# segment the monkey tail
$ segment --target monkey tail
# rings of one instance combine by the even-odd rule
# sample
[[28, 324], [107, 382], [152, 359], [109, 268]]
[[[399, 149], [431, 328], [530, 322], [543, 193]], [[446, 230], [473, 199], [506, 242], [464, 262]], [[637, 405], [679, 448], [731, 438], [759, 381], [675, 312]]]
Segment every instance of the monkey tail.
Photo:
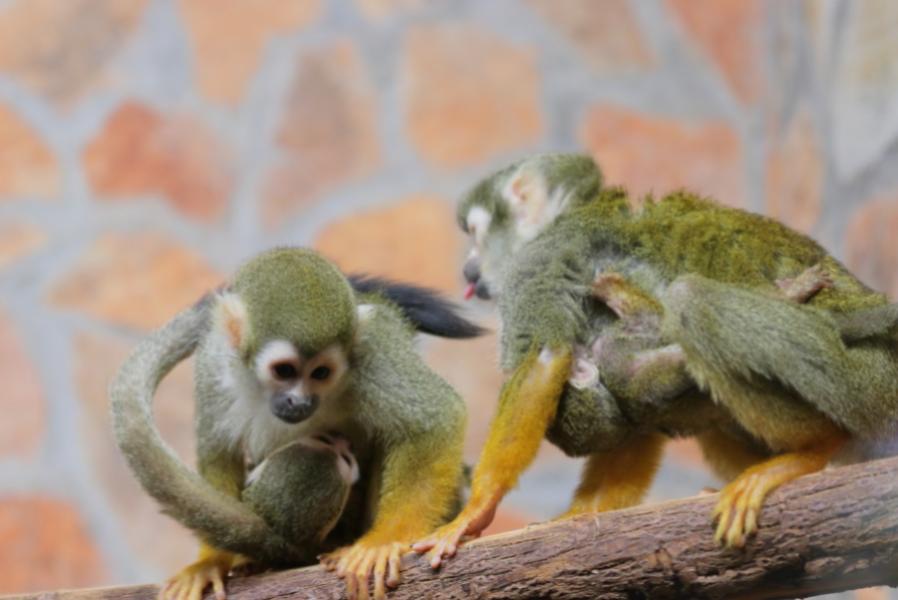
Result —
[[281, 536], [274, 532], [263, 519], [237, 500], [218, 491], [195, 472], [187, 468], [160, 436], [152, 418], [152, 402], [157, 386], [173, 367], [194, 352], [209, 326], [213, 294], [207, 294], [200, 302], [182, 312], [164, 326], [139, 343], [119, 370], [109, 388], [114, 429], [118, 445], [144, 489], [160, 503], [164, 512], [195, 532], [203, 539], [216, 540], [216, 547], [249, 556], [255, 560], [274, 565], [300, 561], [298, 551]]
[[399, 306], [402, 312], [418, 331], [436, 336], [457, 339], [464, 339], [476, 337], [485, 333], [485, 329], [461, 316], [459, 307], [436, 292], [427, 288], [393, 281], [388, 279], [360, 274], [355, 274], [347, 277], [357, 293], [377, 293]]

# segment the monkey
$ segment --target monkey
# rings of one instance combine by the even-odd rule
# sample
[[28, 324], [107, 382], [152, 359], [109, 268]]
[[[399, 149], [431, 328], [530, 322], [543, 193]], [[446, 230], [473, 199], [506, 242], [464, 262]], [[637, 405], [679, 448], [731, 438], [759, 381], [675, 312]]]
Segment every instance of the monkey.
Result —
[[[456, 339], [479, 335], [480, 328], [459, 316], [450, 304], [427, 290], [364, 277], [347, 278], [314, 250], [287, 247], [266, 251], [242, 265], [226, 287], [205, 297], [139, 343], [112, 380], [110, 394], [115, 433], [119, 447], [143, 487], [171, 516], [196, 533], [202, 542], [198, 560], [169, 579], [162, 597], [197, 599], [210, 583], [219, 599], [225, 596], [223, 581], [232, 569], [250, 562], [265, 566], [312, 564], [321, 552], [324, 565], [345, 579], [349, 598], [367, 598], [370, 584], [377, 599], [399, 583], [399, 557], [411, 542], [452, 517], [451, 510], [459, 505], [465, 408], [456, 392], [424, 364], [412, 345], [416, 328]], [[186, 468], [159, 436], [150, 412], [157, 383], [179, 362], [194, 352], [198, 473]]]
[[[314, 562], [317, 549], [327, 547], [327, 537], [333, 530], [346, 506], [352, 486], [359, 478], [358, 464], [345, 439], [324, 433], [298, 439], [273, 452], [248, 473], [240, 499], [252, 511], [259, 515], [274, 532], [290, 543], [302, 556], [294, 559], [300, 564]], [[179, 598], [200, 592], [209, 576], [217, 598], [224, 595], [224, 574], [217, 570], [211, 572], [195, 571], [191, 577], [171, 578], [159, 596]], [[250, 560], [243, 556], [234, 556], [230, 562], [230, 569], [247, 566]], [[285, 560], [287, 555], [273, 557], [279, 561]], [[315, 486], [307, 485], [314, 480]]]
[[[322, 547], [345, 509], [352, 486], [360, 478], [358, 463], [350, 449], [348, 439], [321, 433], [314, 436], [291, 442], [271, 453], [247, 475], [241, 499], [251, 510], [259, 515], [275, 530], [298, 546], [308, 544], [308, 548]], [[315, 486], [306, 485], [314, 480]], [[297, 494], [296, 490], [303, 490], [303, 494]]]
[[[570, 513], [621, 508], [638, 502], [654, 476], [664, 438], [654, 429], [634, 428], [609, 392], [597, 400], [570, 385], [577, 348], [585, 347], [615, 321], [612, 309], [592, 296], [594, 274], [614, 270], [661, 306], [661, 338], [682, 352], [682, 365], [698, 389], [673, 399], [666, 414], [676, 411], [686, 434], [696, 435], [707, 459], [730, 480], [715, 507], [716, 539], [728, 547], [740, 547], [757, 528], [757, 518], [765, 497], [780, 484], [820, 469], [841, 454], [867, 457], [892, 447], [898, 413], [898, 365], [894, 336], [894, 309], [889, 309], [885, 296], [868, 288], [814, 241], [769, 218], [726, 207], [681, 190], [633, 207], [624, 189], [604, 186], [599, 168], [587, 155], [552, 154], [533, 157], [511, 165], [477, 183], [458, 205], [459, 225], [473, 238], [474, 250], [465, 265], [466, 295], [497, 299], [502, 323], [500, 342], [503, 368], [510, 373], [500, 393], [497, 412], [474, 474], [469, 501], [453, 521], [413, 546], [418, 553], [429, 552], [433, 568], [455, 552], [463, 536], [476, 536], [489, 524], [499, 502], [533, 459], [540, 440], [547, 434], [565, 450], [564, 441], [589, 455]], [[776, 296], [777, 280], [788, 280], [818, 265], [832, 281], [801, 304]], [[605, 444], [592, 448], [591, 427], [565, 413], [592, 401], [595, 429], [607, 434]], [[863, 316], [880, 318], [878, 323], [866, 323]], [[681, 358], [669, 362], [679, 370]]]

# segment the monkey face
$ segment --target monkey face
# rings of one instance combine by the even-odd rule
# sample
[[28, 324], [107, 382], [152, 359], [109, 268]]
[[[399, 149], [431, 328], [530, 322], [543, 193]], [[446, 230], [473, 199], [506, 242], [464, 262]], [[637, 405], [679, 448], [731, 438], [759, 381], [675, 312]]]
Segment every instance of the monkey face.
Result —
[[288, 423], [293, 424], [301, 422], [312, 416], [319, 406], [339, 385], [347, 369], [346, 357], [341, 346], [333, 345], [310, 357], [303, 356], [293, 343], [283, 340], [275, 340], [265, 344], [256, 359], [255, 370], [259, 380], [268, 391], [270, 409], [275, 416]]
[[475, 295], [482, 299], [493, 299], [499, 296], [502, 286], [502, 278], [507, 265], [514, 255], [522, 246], [535, 237], [561, 213], [565, 203], [566, 194], [563, 187], [550, 191], [545, 179], [537, 168], [525, 161], [508, 170], [501, 172], [485, 184], [478, 185], [463, 201], [459, 209], [460, 222], [464, 231], [470, 236], [473, 246], [463, 270], [467, 285], [465, 292], [466, 299]]

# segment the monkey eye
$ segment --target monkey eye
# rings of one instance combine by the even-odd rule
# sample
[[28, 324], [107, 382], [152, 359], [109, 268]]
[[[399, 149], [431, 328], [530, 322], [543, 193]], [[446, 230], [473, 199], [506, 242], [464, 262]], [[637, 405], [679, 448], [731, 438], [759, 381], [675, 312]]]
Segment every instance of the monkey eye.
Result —
[[319, 366], [313, 369], [309, 375], [312, 379], [319, 380], [324, 380], [328, 378], [331, 373], [331, 369], [326, 366]]
[[279, 380], [288, 380], [295, 379], [298, 375], [298, 370], [295, 365], [289, 362], [278, 362], [271, 365], [271, 371], [274, 377]]

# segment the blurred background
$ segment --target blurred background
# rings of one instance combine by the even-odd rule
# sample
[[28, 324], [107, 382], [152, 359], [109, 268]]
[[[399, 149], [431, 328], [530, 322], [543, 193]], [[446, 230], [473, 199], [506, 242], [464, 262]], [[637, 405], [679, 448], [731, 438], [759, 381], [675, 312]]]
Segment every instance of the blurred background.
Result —
[[[504, 0], [0, 0], [0, 455], [0, 593], [159, 580], [193, 558], [196, 543], [184, 530], [160, 514], [129, 474], [112, 441], [105, 390], [111, 375], [138, 339], [217, 284], [249, 255], [278, 244], [313, 245], [346, 269], [412, 280], [459, 298], [465, 241], [454, 223], [454, 201], [478, 178], [518, 157], [539, 151], [584, 151], [594, 154], [610, 180], [641, 194], [685, 186], [728, 204], [771, 215], [818, 239], [872, 285], [898, 298], [898, 5], [882, 1]], [[471, 409], [467, 456], [473, 462], [484, 439], [500, 382], [493, 335], [471, 343], [421, 339], [426, 359], [464, 395]], [[579, 463], [547, 447], [500, 513], [496, 529], [515, 527], [561, 513], [575, 485]], [[165, 435], [187, 460], [192, 460], [191, 372], [185, 364], [163, 384], [156, 417]], [[692, 443], [673, 443], [652, 494], [653, 500], [687, 496], [713, 484]], [[472, 302], [468, 314], [491, 327], [497, 323], [489, 306]], [[866, 590], [840, 596], [868, 600], [898, 598], [894, 591]]]

